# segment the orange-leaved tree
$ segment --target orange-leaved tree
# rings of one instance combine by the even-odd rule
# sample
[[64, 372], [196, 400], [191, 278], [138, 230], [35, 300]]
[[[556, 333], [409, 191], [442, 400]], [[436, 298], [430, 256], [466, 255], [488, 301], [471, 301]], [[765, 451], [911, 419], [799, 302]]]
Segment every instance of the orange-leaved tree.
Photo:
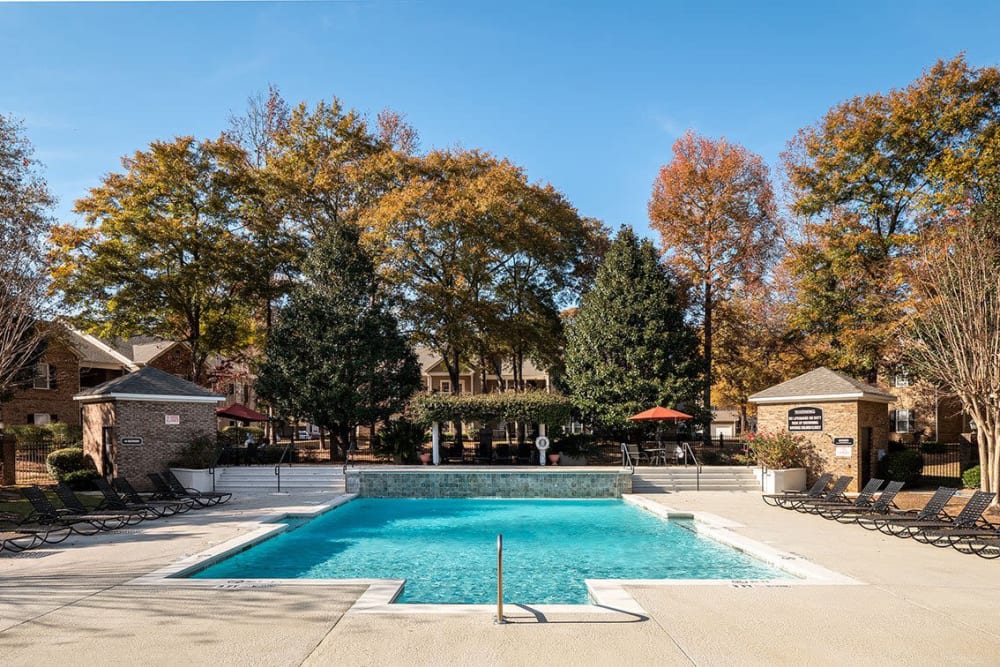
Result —
[[664, 253], [671, 264], [701, 290], [700, 308], [703, 321], [703, 348], [705, 364], [703, 399], [706, 410], [711, 406], [713, 314], [718, 304], [724, 302], [736, 286], [752, 286], [759, 282], [775, 259], [781, 236], [781, 224], [767, 167], [759, 156], [725, 139], [706, 138], [689, 131], [673, 144], [673, 159], [661, 169], [655, 181], [649, 207], [650, 225], [660, 233]]

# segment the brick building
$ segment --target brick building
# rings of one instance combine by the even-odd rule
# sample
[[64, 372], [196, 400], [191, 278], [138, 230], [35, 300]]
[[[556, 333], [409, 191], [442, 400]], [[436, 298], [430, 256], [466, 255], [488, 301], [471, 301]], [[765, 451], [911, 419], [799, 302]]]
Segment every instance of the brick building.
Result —
[[148, 365], [137, 371], [95, 387], [80, 392], [73, 398], [80, 403], [83, 420], [84, 452], [92, 458], [101, 474], [114, 477], [123, 476], [145, 487], [146, 473], [161, 471], [187, 446], [200, 435], [214, 438], [216, 430], [215, 408], [223, 397], [192, 383]]

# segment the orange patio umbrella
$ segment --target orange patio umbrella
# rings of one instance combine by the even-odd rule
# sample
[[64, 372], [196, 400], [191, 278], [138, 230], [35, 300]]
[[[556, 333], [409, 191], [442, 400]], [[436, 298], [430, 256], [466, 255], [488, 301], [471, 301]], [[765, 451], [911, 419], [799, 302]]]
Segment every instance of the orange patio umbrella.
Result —
[[634, 415], [628, 419], [632, 421], [652, 421], [683, 420], [692, 419], [692, 416], [674, 409], [657, 406]]

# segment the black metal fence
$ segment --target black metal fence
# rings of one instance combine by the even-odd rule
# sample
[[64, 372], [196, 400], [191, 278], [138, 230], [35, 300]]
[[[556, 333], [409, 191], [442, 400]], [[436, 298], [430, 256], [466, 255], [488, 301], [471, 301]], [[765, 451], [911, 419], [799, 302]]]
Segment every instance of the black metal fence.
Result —
[[946, 443], [925, 442], [921, 443], [905, 443], [904, 448], [917, 451], [921, 454], [923, 462], [919, 483], [928, 486], [936, 485], [955, 486], [960, 486], [962, 473], [969, 468], [978, 464], [978, 449], [970, 443]]
[[49, 440], [33, 440], [25, 442], [17, 442], [15, 446], [15, 480], [17, 484], [33, 484], [54, 482], [47, 469], [46, 462], [47, 455], [60, 446]]

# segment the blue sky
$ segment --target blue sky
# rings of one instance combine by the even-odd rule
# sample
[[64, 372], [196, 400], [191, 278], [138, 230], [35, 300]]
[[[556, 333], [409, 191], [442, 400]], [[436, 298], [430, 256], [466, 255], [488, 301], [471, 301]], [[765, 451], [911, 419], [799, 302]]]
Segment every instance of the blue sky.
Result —
[[0, 112], [22, 118], [58, 202], [59, 219], [72, 221], [71, 204], [110, 171], [119, 170], [121, 156], [174, 135], [216, 136], [226, 125], [228, 114], [243, 110], [247, 96], [275, 82], [291, 102], [337, 97], [372, 116], [386, 106], [404, 113], [420, 132], [423, 149], [453, 145], [484, 148], [524, 166], [531, 179], [552, 182], [584, 213], [614, 226], [625, 222], [648, 234], [646, 204], [658, 166], [669, 160], [671, 142], [687, 128], [744, 144], [776, 168], [778, 153], [800, 127], [815, 122], [833, 104], [853, 96], [904, 85], [936, 61], [964, 51], [973, 65], [1000, 64], [1000, 2], [965, 3], [953, 10], [938, 2], [500, 2], [496, 3], [423, 1], [166, 4], [0, 4]]

